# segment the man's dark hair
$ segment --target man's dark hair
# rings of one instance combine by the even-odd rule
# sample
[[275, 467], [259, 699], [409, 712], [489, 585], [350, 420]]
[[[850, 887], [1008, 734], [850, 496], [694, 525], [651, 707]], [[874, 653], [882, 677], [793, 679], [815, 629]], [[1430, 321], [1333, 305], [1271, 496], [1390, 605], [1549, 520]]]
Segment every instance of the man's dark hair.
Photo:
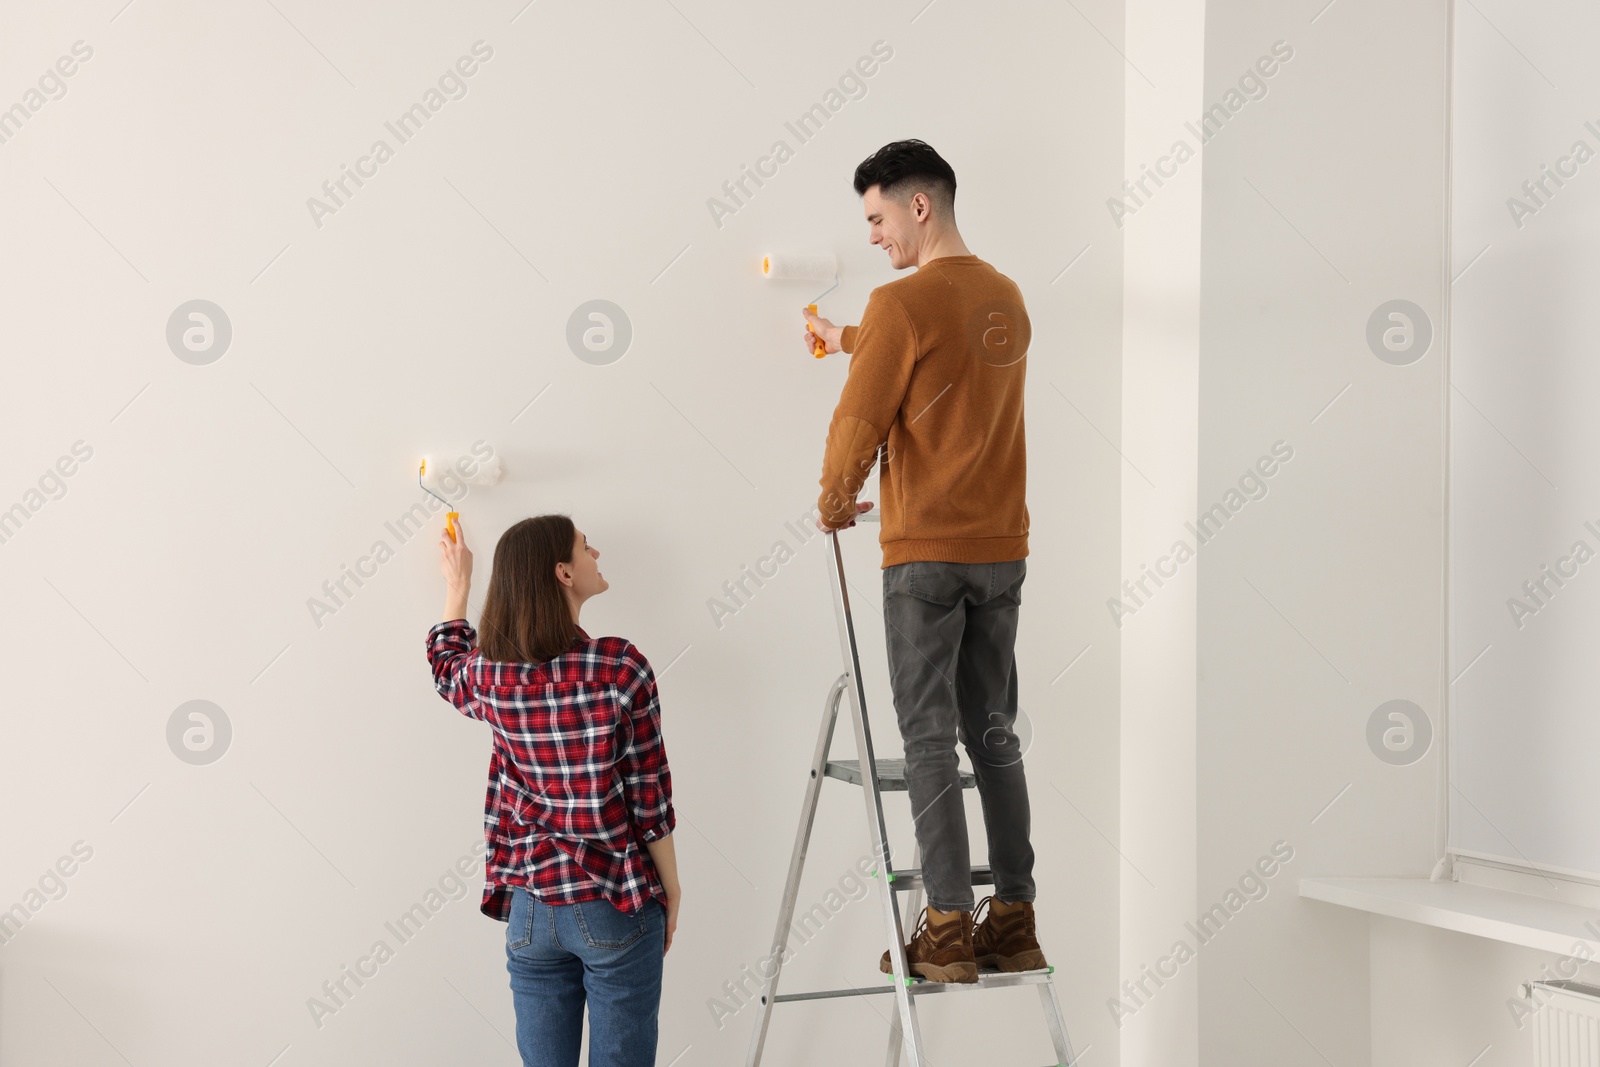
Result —
[[891, 195], [902, 204], [918, 191], [925, 192], [941, 214], [953, 215], [956, 180], [953, 168], [930, 146], [918, 138], [888, 143], [861, 163], [855, 171], [853, 185], [858, 195], [863, 195], [870, 187], [877, 185], [883, 195]]

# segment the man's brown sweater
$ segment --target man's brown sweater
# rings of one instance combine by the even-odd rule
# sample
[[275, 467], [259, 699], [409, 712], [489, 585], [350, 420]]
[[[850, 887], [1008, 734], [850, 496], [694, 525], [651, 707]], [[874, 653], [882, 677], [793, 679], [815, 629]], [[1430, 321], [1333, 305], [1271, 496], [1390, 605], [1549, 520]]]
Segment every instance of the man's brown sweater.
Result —
[[840, 347], [852, 356], [846, 382], [828, 430], [818, 507], [824, 522], [837, 528], [855, 516], [855, 501], [874, 462], [879, 462], [883, 567], [916, 560], [980, 563], [1026, 558], [1029, 518], [1025, 500], [1024, 380], [1031, 327], [1018, 286], [974, 254], [931, 259], [912, 274], [872, 290], [860, 325], [844, 327]]

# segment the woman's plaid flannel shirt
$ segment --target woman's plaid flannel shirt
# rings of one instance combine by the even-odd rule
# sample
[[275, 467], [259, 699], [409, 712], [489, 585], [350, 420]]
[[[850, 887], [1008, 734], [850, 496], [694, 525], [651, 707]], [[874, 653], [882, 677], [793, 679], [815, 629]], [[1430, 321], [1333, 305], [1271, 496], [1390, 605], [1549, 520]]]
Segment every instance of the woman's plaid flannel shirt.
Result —
[[545, 903], [566, 903], [603, 898], [632, 915], [652, 896], [665, 902], [666, 895], [643, 843], [669, 835], [675, 827], [670, 775], [660, 731], [660, 715], [655, 678], [647, 660], [633, 644], [619, 637], [590, 638], [582, 629], [571, 651], [538, 664], [490, 662], [476, 648], [476, 631], [463, 618], [435, 624], [428, 633], [428, 655], [437, 691], [467, 716], [487, 721], [494, 729], [485, 805], [486, 881], [480, 911], [507, 922], [514, 886], [524, 886]]

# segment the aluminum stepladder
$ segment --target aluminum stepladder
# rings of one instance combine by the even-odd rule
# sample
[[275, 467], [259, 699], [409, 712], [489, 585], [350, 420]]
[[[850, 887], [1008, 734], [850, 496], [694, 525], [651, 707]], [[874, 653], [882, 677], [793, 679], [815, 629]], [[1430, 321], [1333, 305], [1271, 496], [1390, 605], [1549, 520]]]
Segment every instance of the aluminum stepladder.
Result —
[[[840, 530], [826, 534], [831, 585], [845, 671], [833, 683], [827, 695], [771, 950], [772, 974], [766, 979], [747, 1056], [747, 1067], [759, 1067], [774, 1007], [779, 1003], [878, 994], [893, 994], [896, 1009], [889, 1020], [887, 1067], [899, 1067], [903, 1053], [909, 1067], [928, 1067], [915, 1001], [928, 994], [1027, 985], [1036, 986], [1059, 1067], [1073, 1067], [1076, 1061], [1052, 981], [1053, 969], [1008, 973], [980, 971], [977, 983], [936, 983], [911, 976], [905, 953], [905, 930], [898, 893], [911, 893], [904, 914], [914, 916], [921, 912], [924, 887], [917, 848], [910, 869], [894, 869], [883, 811], [882, 792], [907, 791], [904, 759], [875, 759], [856, 640], [839, 539]], [[876, 873], [893, 975], [892, 985], [778, 994], [778, 985], [823, 780], [831, 777], [862, 787], [870, 848], [877, 861]], [[853, 715], [857, 760], [829, 760], [829, 755], [841, 697], [848, 695]], [[993, 884], [992, 870], [986, 865], [972, 868], [973, 885]], [[975, 775], [963, 769], [959, 779], [963, 790], [976, 787]], [[877, 521], [877, 514], [868, 512], [857, 521]], [[931, 1067], [948, 1067], [940, 1060]]]

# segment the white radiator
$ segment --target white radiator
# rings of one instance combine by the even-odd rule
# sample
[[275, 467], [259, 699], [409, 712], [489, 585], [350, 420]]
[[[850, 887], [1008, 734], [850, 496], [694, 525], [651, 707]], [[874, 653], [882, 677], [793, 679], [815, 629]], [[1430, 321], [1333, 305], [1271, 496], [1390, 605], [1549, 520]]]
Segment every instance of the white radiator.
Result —
[[1572, 981], [1552, 981], [1530, 983], [1532, 999], [1538, 1007], [1535, 1025], [1539, 1067], [1600, 1067], [1600, 988]]

